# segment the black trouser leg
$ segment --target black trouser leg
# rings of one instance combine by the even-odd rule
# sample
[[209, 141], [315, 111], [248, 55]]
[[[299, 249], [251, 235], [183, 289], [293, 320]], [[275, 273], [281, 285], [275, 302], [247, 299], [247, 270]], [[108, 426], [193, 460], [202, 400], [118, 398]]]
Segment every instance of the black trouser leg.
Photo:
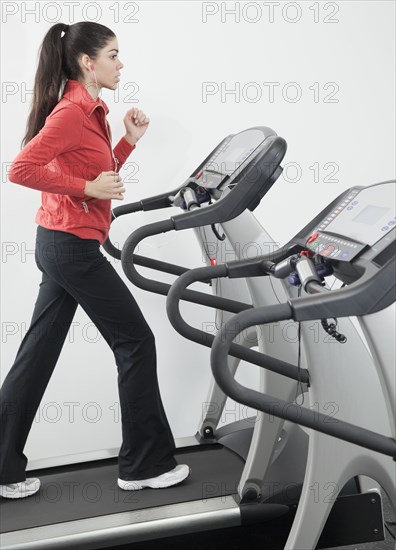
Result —
[[42, 279], [30, 326], [22, 341], [13, 365], [6, 377], [0, 390], [0, 484], [7, 484], [22, 481], [26, 479], [25, 469], [27, 464], [27, 458], [23, 451], [33, 420], [60, 354], [77, 307], [77, 301], [45, 273], [43, 273]]
[[[171, 469], [177, 464], [174, 456], [175, 446], [172, 434], [163, 406], [158, 385], [154, 337], [130, 291], [113, 267], [100, 251], [98, 241], [81, 239], [69, 233], [44, 229], [39, 226], [37, 231], [36, 258], [38, 267], [61, 287], [85, 310], [113, 351], [117, 366], [123, 440], [119, 455], [119, 477], [125, 480], [142, 479], [159, 475]], [[12, 383], [8, 388], [6, 397], [13, 397]], [[29, 369], [26, 358], [22, 371]]]

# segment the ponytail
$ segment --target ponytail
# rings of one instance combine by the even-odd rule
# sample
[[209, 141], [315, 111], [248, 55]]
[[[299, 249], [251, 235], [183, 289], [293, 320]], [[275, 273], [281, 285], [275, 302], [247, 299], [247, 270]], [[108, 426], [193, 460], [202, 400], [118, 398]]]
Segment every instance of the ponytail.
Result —
[[65, 77], [65, 71], [62, 62], [62, 31], [66, 33], [69, 26], [62, 23], [58, 23], [51, 27], [45, 36], [42, 43], [39, 57], [38, 68], [35, 77], [32, 106], [27, 123], [27, 131], [22, 142], [22, 146], [27, 144], [40, 130], [44, 125], [46, 118], [53, 109], [59, 100], [59, 92], [63, 81]]
[[32, 104], [26, 127], [26, 133], [22, 141], [22, 148], [43, 128], [46, 119], [61, 98], [66, 80], [71, 79], [77, 80], [84, 77], [78, 61], [79, 56], [86, 53], [93, 61], [98, 53], [115, 34], [108, 28], [100, 24], [92, 22], [81, 22], [71, 25], [59, 23], [52, 26], [45, 36], [40, 47], [38, 66], [35, 77]]

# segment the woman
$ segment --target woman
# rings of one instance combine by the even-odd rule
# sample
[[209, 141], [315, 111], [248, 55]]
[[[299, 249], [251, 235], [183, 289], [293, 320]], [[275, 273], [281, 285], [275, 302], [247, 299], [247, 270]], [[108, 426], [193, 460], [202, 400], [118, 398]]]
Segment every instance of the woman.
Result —
[[178, 465], [174, 457], [175, 445], [162, 403], [158, 386], [154, 337], [131, 293], [110, 263], [100, 251], [100, 245], [107, 239], [111, 217], [111, 199], [122, 200], [125, 189], [118, 172], [147, 129], [150, 120], [136, 107], [127, 111], [123, 121], [127, 132], [112, 150], [111, 131], [106, 119], [108, 107], [99, 97], [101, 88], [116, 89], [123, 66], [118, 57], [118, 42], [113, 32], [105, 26], [92, 22], [80, 22], [72, 25], [58, 24], [51, 27], [41, 45], [39, 63], [35, 78], [34, 97], [22, 149], [12, 164], [9, 174], [9, 181], [42, 191], [42, 204], [36, 215], [37, 230], [35, 257], [42, 279], [30, 327], [21, 344], [14, 363], [0, 390], [0, 425], [1, 429], [0, 460], [0, 495], [7, 498], [18, 498], [32, 495], [40, 489], [40, 479], [26, 477], [27, 458], [23, 451], [33, 420], [59, 356], [78, 304], [85, 310], [113, 351], [117, 366], [122, 425], [122, 442], [118, 459], [118, 484], [121, 489], [131, 490], [172, 486], [184, 480], [191, 472], [187, 465]]

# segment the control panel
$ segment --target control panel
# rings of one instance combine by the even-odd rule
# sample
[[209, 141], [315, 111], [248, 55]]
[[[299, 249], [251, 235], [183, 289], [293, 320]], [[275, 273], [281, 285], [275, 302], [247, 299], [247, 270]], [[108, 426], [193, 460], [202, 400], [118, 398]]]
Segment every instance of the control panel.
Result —
[[196, 183], [200, 186], [206, 189], [217, 189], [244, 164], [260, 147], [269, 135], [267, 128], [251, 128], [227, 138], [205, 163], [194, 177]]
[[325, 257], [336, 259], [340, 261], [349, 262], [367, 248], [372, 247], [396, 226], [396, 203], [395, 184], [389, 182], [368, 187], [363, 189], [353, 188], [347, 192], [316, 226], [306, 241], [306, 247], [315, 253]]

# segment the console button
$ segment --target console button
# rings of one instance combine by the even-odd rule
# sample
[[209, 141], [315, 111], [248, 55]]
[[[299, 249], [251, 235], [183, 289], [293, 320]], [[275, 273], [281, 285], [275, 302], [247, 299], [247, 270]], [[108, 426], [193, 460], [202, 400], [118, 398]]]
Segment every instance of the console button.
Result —
[[316, 232], [314, 233], [309, 237], [307, 242], [310, 243], [316, 240], [318, 236], [318, 233]]

